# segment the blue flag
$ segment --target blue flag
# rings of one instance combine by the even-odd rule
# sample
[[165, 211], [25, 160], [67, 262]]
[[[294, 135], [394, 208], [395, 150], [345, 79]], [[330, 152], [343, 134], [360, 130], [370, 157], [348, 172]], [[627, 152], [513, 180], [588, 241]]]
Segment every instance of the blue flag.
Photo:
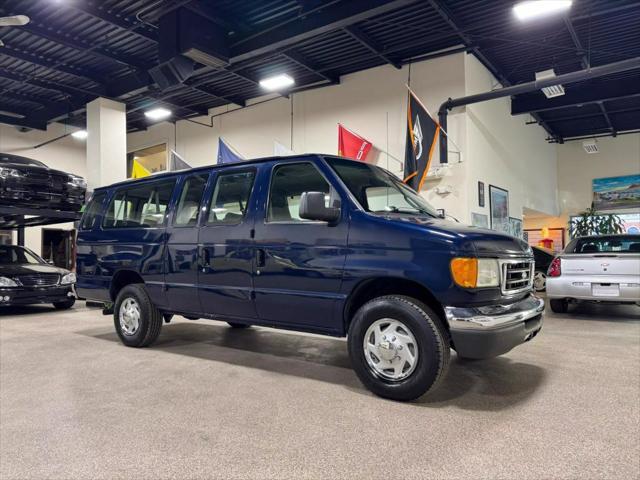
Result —
[[222, 164], [240, 162], [246, 160], [236, 152], [220, 137], [218, 145], [218, 150], [217, 163]]

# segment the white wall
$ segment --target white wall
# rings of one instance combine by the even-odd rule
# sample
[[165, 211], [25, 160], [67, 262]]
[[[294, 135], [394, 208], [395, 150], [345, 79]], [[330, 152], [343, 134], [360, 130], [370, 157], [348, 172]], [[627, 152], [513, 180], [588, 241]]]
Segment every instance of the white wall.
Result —
[[[592, 203], [592, 180], [598, 178], [629, 175], [640, 173], [640, 134], [629, 134], [616, 137], [605, 137], [597, 139], [599, 154], [587, 154], [584, 150], [581, 141], [572, 141], [557, 145], [558, 161], [558, 178], [559, 214], [555, 216], [539, 215], [531, 215], [526, 217], [524, 227], [529, 229], [552, 228], [567, 228], [569, 217], [587, 209]], [[631, 210], [616, 210], [615, 213], [638, 213]]]
[[[522, 219], [523, 208], [533, 209], [551, 215], [558, 215], [557, 180], [557, 155], [555, 145], [546, 142], [546, 132], [538, 125], [526, 125], [527, 116], [514, 116], [510, 114], [511, 102], [509, 97], [468, 105], [466, 109], [467, 116], [466, 131], [466, 158], [468, 166], [468, 186], [470, 191], [468, 207], [470, 212], [489, 214], [489, 184], [496, 186], [509, 191], [509, 216]], [[500, 87], [497, 81], [473, 55], [465, 55], [465, 76], [466, 94], [470, 95], [488, 91]], [[478, 207], [477, 181], [485, 182], [485, 208]]]
[[[47, 131], [32, 130], [24, 133], [11, 126], [0, 124], [0, 152], [14, 154], [36, 159], [41, 161], [50, 167], [85, 177], [86, 175], [86, 154], [84, 141], [79, 141], [70, 136], [36, 149], [32, 147], [62, 135], [70, 131], [63, 125], [55, 123], [49, 125]], [[39, 254], [41, 253], [41, 227], [30, 227], [25, 229], [25, 245]], [[73, 223], [51, 225], [50, 228], [73, 229]]]

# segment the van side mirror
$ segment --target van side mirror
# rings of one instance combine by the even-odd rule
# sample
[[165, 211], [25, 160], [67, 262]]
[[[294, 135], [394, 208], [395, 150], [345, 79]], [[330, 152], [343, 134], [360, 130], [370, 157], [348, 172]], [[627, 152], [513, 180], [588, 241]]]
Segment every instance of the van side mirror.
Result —
[[305, 220], [324, 221], [331, 223], [337, 221], [340, 216], [340, 209], [338, 208], [325, 206], [325, 193], [321, 192], [304, 192], [301, 196], [299, 208], [299, 216]]

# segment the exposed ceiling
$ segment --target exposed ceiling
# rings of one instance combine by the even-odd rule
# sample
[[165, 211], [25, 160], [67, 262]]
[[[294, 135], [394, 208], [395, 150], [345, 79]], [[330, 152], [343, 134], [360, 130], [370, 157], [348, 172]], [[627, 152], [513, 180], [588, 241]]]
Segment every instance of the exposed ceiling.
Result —
[[[286, 72], [297, 80], [293, 92], [339, 83], [342, 75], [385, 64], [398, 68], [417, 58], [446, 51], [468, 51], [476, 55], [505, 85], [532, 81], [536, 72], [552, 68], [560, 74], [640, 56], [640, 1], [576, 0], [568, 15], [523, 24], [512, 16], [513, 1], [499, 0], [170, 0], [5, 0], [0, 3], [0, 15], [24, 14], [32, 18], [28, 26], [0, 28], [0, 95], [0, 122], [31, 128], [45, 128], [47, 123], [56, 120], [84, 126], [85, 104], [99, 95], [127, 102], [129, 131], [145, 129], [149, 123], [142, 113], [152, 105], [170, 108], [178, 119], [204, 115], [209, 108], [230, 104], [243, 107], [246, 101], [264, 94], [257, 80], [275, 73]], [[512, 114], [533, 114], [532, 121], [542, 124], [552, 141], [587, 135], [615, 134], [640, 129], [640, 69], [565, 86], [566, 94], [550, 101], [540, 92], [519, 95], [512, 100]], [[185, 44], [205, 46], [191, 50], [184, 81], [161, 88], [149, 71], [160, 64], [178, 71], [174, 60]]]

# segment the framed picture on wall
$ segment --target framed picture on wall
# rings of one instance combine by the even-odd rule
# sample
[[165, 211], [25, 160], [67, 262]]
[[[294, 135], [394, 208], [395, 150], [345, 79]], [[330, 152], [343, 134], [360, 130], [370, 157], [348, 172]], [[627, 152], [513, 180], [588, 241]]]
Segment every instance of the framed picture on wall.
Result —
[[491, 229], [509, 234], [510, 229], [509, 218], [509, 196], [508, 191], [498, 187], [491, 185], [489, 186], [490, 206], [490, 211]]
[[478, 201], [479, 207], [484, 207], [485, 205], [485, 187], [483, 182], [479, 181], [478, 182]]

